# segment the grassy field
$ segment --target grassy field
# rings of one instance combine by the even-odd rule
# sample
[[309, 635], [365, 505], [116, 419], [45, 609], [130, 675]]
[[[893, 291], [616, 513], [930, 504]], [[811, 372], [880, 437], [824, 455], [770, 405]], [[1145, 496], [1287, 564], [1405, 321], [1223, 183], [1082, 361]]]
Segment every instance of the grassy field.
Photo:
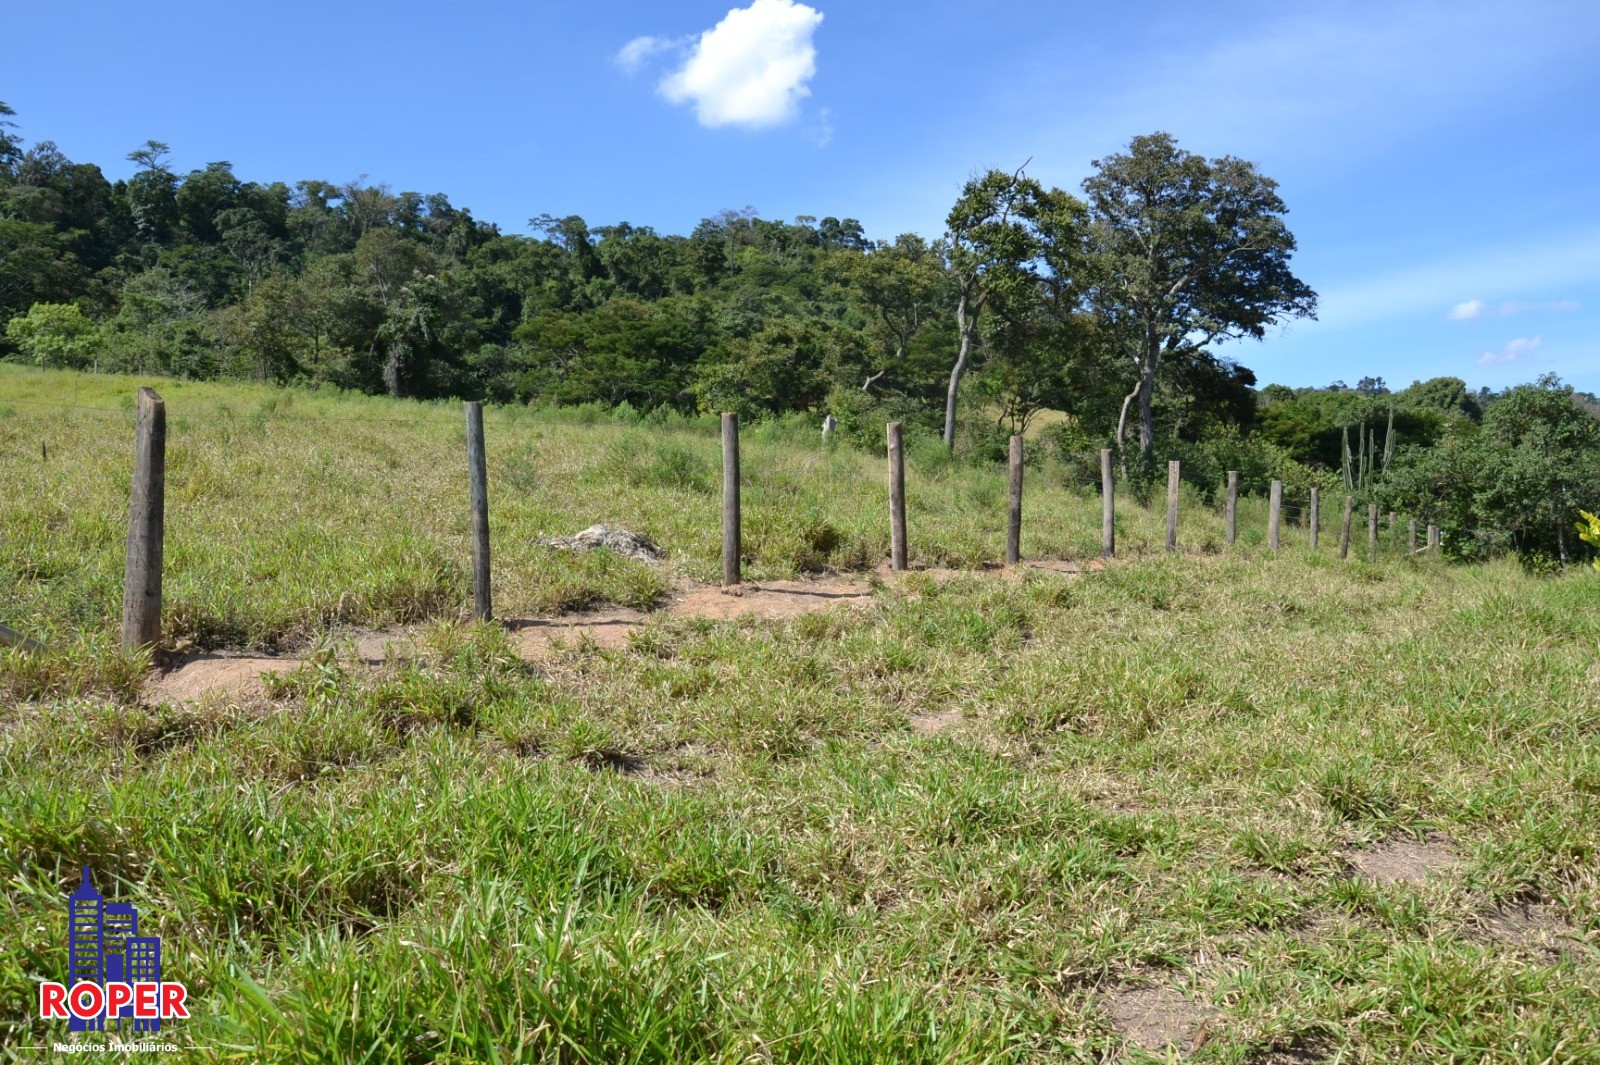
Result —
[[[898, 1062], [1192, 1059], [1197, 1062], [1600, 1061], [1600, 575], [1534, 579], [1510, 565], [1466, 569], [1386, 555], [1377, 565], [1293, 546], [1274, 558], [1261, 549], [1261, 506], [1244, 507], [1241, 547], [1222, 553], [1220, 516], [1187, 497], [1181, 536], [1193, 553], [1164, 557], [1160, 515], [1126, 505], [1119, 534], [1129, 559], [1085, 574], [972, 572], [880, 582], [867, 604], [783, 621], [659, 618], [612, 651], [581, 643], [528, 663], [501, 628], [467, 623], [466, 482], [460, 408], [161, 381], [169, 412], [168, 639], [173, 647], [296, 648], [308, 660], [257, 699], [150, 705], [140, 699], [141, 665], [116, 653], [134, 382], [0, 368], [0, 620], [50, 641], [50, 655], [0, 657], [0, 878], [10, 935], [0, 938], [0, 1043], [19, 1060], [66, 1032], [33, 1021], [36, 982], [66, 971], [64, 895], [87, 862], [104, 890], [136, 904], [196, 1007], [175, 1038], [197, 1060]], [[606, 602], [644, 606], [717, 571], [719, 475], [711, 423], [635, 425], [587, 414], [487, 412], [498, 612], [520, 618]], [[759, 578], [874, 567], [888, 547], [882, 461], [776, 427], [745, 434], [748, 568]], [[949, 463], [927, 441], [910, 442], [912, 559], [965, 570], [1003, 554], [1004, 472]], [[1030, 475], [1024, 552], [1068, 560], [1098, 553], [1099, 497], [1048, 463]], [[649, 532], [668, 550], [668, 566], [547, 551], [533, 540], [602, 520]], [[333, 626], [410, 627], [418, 653], [366, 664], [322, 636]]]

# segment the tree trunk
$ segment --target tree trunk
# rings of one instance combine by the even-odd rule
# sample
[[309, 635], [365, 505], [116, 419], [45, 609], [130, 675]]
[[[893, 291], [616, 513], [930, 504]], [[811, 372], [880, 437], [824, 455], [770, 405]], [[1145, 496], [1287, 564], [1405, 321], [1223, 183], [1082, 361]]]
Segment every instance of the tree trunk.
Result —
[[1154, 444], [1153, 397], [1160, 350], [1159, 337], [1153, 323], [1147, 326], [1140, 368], [1140, 377], [1138, 395], [1140, 423], [1140, 444], [1141, 462], [1148, 463]]
[[968, 367], [972, 337], [976, 323], [976, 315], [970, 312], [967, 293], [963, 293], [958, 301], [957, 318], [960, 341], [958, 357], [950, 376], [947, 397], [947, 403], [943, 441], [947, 447], [953, 451], [957, 402], [960, 382]]

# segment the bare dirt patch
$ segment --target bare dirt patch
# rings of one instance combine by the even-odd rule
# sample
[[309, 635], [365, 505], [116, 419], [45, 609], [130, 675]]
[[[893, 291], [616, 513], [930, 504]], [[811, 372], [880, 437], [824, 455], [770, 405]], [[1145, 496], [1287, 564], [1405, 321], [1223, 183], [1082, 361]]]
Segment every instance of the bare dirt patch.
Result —
[[1514, 903], [1480, 914], [1485, 939], [1503, 946], [1535, 954], [1549, 962], [1555, 962], [1572, 955], [1581, 938], [1578, 932], [1557, 909], [1551, 906], [1531, 903]]
[[1420, 883], [1432, 877], [1448, 876], [1458, 871], [1463, 861], [1443, 836], [1431, 836], [1421, 842], [1400, 837], [1392, 838], [1370, 849], [1353, 853], [1350, 857], [1351, 864], [1359, 874], [1380, 884], [1400, 883], [1411, 884]]
[[871, 596], [871, 586], [866, 580], [833, 579], [818, 581], [771, 581], [739, 585], [730, 588], [708, 587], [690, 589], [677, 596], [665, 609], [669, 616], [719, 619], [723, 620], [752, 615], [777, 619], [796, 617], [865, 600]]
[[964, 716], [959, 710], [951, 709], [942, 711], [917, 714], [911, 717], [909, 723], [913, 732], [920, 736], [934, 736], [958, 727], [964, 721]]
[[[541, 658], [555, 645], [570, 647], [587, 640], [607, 650], [626, 646], [630, 632], [653, 616], [688, 617], [727, 620], [748, 616], [777, 619], [791, 618], [865, 601], [871, 597], [871, 584], [865, 579], [837, 578], [811, 581], [775, 581], [743, 584], [732, 588], [694, 587], [682, 590], [654, 616], [630, 609], [615, 609], [551, 618], [506, 621], [520, 654], [528, 658]], [[266, 690], [261, 675], [269, 671], [287, 672], [301, 665], [300, 658], [251, 656], [211, 653], [176, 656], [164, 671], [151, 676], [144, 687], [150, 701], [193, 701], [209, 691], [225, 689], [238, 698], [258, 697]], [[358, 629], [341, 633], [340, 645], [353, 648], [356, 658], [367, 665], [381, 665], [392, 657], [407, 658], [417, 653], [413, 638], [408, 633]]]
[[1016, 569], [1023, 571], [1031, 570], [1049, 572], [1067, 575], [1078, 575], [1087, 569], [1104, 568], [1100, 560], [1095, 560], [1089, 563], [1081, 563], [1063, 560], [1042, 559], [1033, 561], [1023, 560]]
[[646, 615], [636, 610], [616, 609], [553, 618], [507, 623], [512, 628], [515, 645], [524, 657], [537, 657], [557, 643], [570, 648], [586, 640], [601, 648], [610, 649], [626, 646], [629, 633], [646, 619]]
[[1220, 1013], [1214, 1007], [1188, 999], [1175, 990], [1161, 987], [1141, 987], [1119, 990], [1106, 997], [1105, 1007], [1117, 1031], [1126, 1039], [1149, 1051], [1157, 1052], [1173, 1047], [1185, 1052], [1193, 1052], [1202, 1046], [1220, 1019]]
[[152, 675], [146, 682], [144, 689], [146, 698], [151, 701], [187, 702], [197, 700], [209, 692], [225, 690], [237, 698], [252, 698], [261, 696], [265, 690], [263, 674], [270, 671], [285, 672], [300, 666], [299, 659], [233, 656], [211, 653], [200, 653], [177, 657], [162, 672]]
[[588, 639], [603, 650], [626, 646], [630, 632], [654, 617], [679, 617], [730, 620], [748, 616], [775, 619], [791, 618], [865, 601], [871, 596], [871, 586], [866, 580], [832, 579], [813, 581], [772, 581], [747, 583], [732, 587], [702, 586], [683, 589], [653, 615], [627, 609], [606, 610], [546, 619], [507, 622], [514, 632], [518, 648], [525, 657], [539, 657], [558, 641], [568, 648]]

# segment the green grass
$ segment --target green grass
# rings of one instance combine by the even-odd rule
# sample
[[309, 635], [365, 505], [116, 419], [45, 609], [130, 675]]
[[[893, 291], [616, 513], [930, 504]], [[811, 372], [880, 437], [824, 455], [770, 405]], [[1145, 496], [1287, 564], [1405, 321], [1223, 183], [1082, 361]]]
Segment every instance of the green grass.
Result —
[[[1468, 569], [1387, 557], [1376, 566], [1293, 548], [1275, 559], [1259, 549], [1260, 504], [1247, 507], [1237, 551], [1162, 558], [1160, 515], [1128, 506], [1121, 544], [1144, 557], [1077, 577], [975, 573], [880, 587], [866, 607], [779, 621], [653, 620], [618, 651], [579, 646], [529, 665], [500, 628], [466, 622], [465, 483], [459, 408], [162, 381], [172, 425], [168, 581], [171, 639], [227, 647], [309, 644], [328, 624], [419, 624], [416, 660], [366, 666], [326, 643], [260, 700], [148, 706], [114, 647], [131, 433], [119, 403], [131, 382], [0, 370], [1, 620], [51, 640], [51, 656], [0, 659], [0, 876], [9, 935], [0, 938], [0, 1040], [18, 1060], [65, 1032], [32, 1021], [36, 982], [66, 969], [64, 898], [84, 862], [165, 941], [167, 974], [191, 987], [196, 1019], [176, 1031], [203, 1061], [940, 1061], [1160, 1060], [1123, 1040], [1109, 1015], [1119, 989], [1146, 984], [1177, 989], [1219, 1011], [1192, 1061], [1600, 1061], [1600, 608], [1600, 575], [1534, 579], [1508, 564]], [[715, 576], [719, 493], [711, 425], [640, 426], [494, 410], [487, 417], [500, 613], [530, 615], [590, 602], [650, 603], [674, 580]], [[874, 565], [886, 548], [881, 460], [752, 429], [745, 436], [750, 566], [760, 576]], [[963, 568], [1000, 557], [1003, 472], [952, 465], [912, 449], [912, 553], [925, 563]], [[1029, 480], [1028, 553], [1080, 559], [1097, 551], [1099, 502], [1045, 470]], [[573, 560], [531, 540], [611, 520], [653, 534], [673, 560], [667, 575], [621, 559]], [[1426, 882], [1379, 884], [1352, 874], [1351, 856], [1381, 841], [1445, 836], [1460, 865]], [[1486, 936], [1485, 914], [1527, 902], [1565, 936], [1560, 954]], [[1220, 540], [1221, 519], [1188, 500], [1182, 537], [1197, 549]], [[913, 722], [953, 710], [961, 723], [928, 737]], [[106, 413], [64, 412], [43, 402], [110, 407]]]

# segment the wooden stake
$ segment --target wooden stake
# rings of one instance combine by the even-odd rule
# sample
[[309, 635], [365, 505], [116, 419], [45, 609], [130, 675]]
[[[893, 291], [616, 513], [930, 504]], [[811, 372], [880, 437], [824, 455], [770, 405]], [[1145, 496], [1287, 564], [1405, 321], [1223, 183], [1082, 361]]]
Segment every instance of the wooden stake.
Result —
[[473, 616], [480, 621], [489, 621], [492, 616], [490, 536], [488, 518], [486, 459], [481, 401], [467, 401], [465, 405], [467, 456], [469, 471], [469, 501], [471, 517], [473, 584]]
[[1340, 545], [1339, 557], [1343, 559], [1348, 557], [1352, 519], [1353, 505], [1353, 497], [1347, 494], [1344, 509]]
[[1102, 556], [1108, 559], [1115, 556], [1115, 485], [1113, 467], [1113, 453], [1111, 449], [1101, 449], [1102, 500]]
[[1227, 474], [1227, 487], [1225, 517], [1225, 541], [1228, 546], [1233, 546], [1236, 540], [1237, 520], [1238, 484], [1239, 476], [1238, 471], [1229, 470]]
[[1320, 528], [1320, 490], [1314, 487], [1310, 490], [1309, 539], [1309, 545], [1313, 550], [1318, 547]]
[[897, 572], [907, 569], [907, 539], [904, 476], [904, 454], [901, 422], [894, 422], [887, 425], [887, 451], [890, 495], [891, 539], [891, 568]]
[[1274, 479], [1270, 483], [1269, 504], [1269, 521], [1268, 536], [1270, 549], [1275, 552], [1279, 550], [1280, 544], [1281, 513], [1282, 503], [1282, 480]]
[[1370, 562], [1376, 562], [1378, 555], [1378, 540], [1379, 512], [1377, 504], [1369, 504], [1368, 515], [1368, 553]]
[[1408, 554], [1416, 554], [1417, 523], [1416, 518], [1409, 519], [1408, 546]]
[[1006, 553], [1007, 565], [1017, 565], [1020, 561], [1024, 459], [1023, 439], [1021, 435], [1011, 435], [1009, 443], [1009, 514]]
[[129, 653], [139, 648], [158, 645], [161, 635], [162, 591], [164, 542], [164, 481], [166, 428], [164, 401], [152, 388], [142, 387], [138, 389], [135, 461], [131, 491], [126, 557], [122, 637], [122, 650]]
[[1427, 529], [1428, 546], [1429, 550], [1440, 547], [1439, 530], [1438, 525], [1430, 524]]
[[722, 530], [723, 586], [738, 586], [741, 582], [742, 527], [740, 491], [741, 487], [739, 445], [738, 415], [734, 412], [723, 412], [721, 418], [723, 475], [723, 515]]
[[41, 653], [46, 650], [45, 645], [4, 625], [0, 625], [0, 647], [18, 647], [24, 653]]
[[1177, 550], [1177, 523], [1180, 474], [1180, 461], [1170, 459], [1168, 471], [1167, 506], [1167, 551], [1171, 553]]

